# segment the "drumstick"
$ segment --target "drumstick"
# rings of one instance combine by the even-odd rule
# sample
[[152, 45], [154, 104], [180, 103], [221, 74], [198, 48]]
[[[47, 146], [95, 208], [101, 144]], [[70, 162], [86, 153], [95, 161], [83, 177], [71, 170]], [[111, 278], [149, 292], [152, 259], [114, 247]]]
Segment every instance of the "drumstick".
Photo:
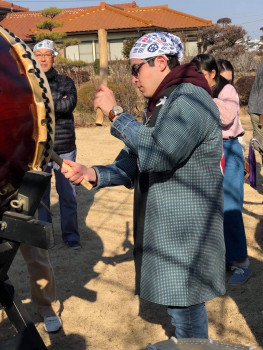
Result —
[[[108, 70], [108, 62], [107, 35], [107, 31], [104, 29], [99, 29], [98, 32], [99, 46], [100, 66], [100, 81], [98, 85], [103, 84], [107, 86]], [[96, 114], [96, 125], [98, 126], [102, 126], [104, 117], [104, 115], [101, 109], [97, 107]]]
[[96, 125], [98, 126], [102, 126], [104, 117], [104, 115], [101, 109], [99, 108], [97, 108], [96, 113]]
[[[61, 167], [59, 168], [64, 168], [70, 171], [72, 168], [67, 164], [63, 162], [63, 159], [58, 156], [58, 154], [53, 151], [52, 150], [51, 156], [51, 160], [58, 164]], [[86, 188], [87, 190], [91, 190], [93, 187], [93, 185], [89, 182], [87, 180], [83, 179], [80, 184]]]

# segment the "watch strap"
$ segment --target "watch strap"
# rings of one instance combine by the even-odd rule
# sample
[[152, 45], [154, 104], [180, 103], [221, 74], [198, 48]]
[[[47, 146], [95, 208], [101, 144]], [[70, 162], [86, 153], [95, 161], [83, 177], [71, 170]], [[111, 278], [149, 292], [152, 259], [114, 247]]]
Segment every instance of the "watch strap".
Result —
[[120, 114], [124, 112], [123, 111], [122, 107], [121, 107], [117, 105], [113, 107], [110, 111], [108, 115], [109, 120], [112, 122], [113, 122], [113, 119]]
[[110, 110], [108, 117], [111, 122], [113, 122], [113, 120], [116, 116], [116, 115], [113, 110]]

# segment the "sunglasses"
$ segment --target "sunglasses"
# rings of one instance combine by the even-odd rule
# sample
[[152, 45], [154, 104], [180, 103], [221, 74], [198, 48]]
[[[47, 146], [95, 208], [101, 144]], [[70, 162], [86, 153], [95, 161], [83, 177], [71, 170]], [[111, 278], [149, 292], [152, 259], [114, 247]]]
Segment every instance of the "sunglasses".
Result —
[[153, 60], [157, 57], [151, 57], [138, 64], [136, 64], [132, 65], [131, 69], [132, 68], [131, 74], [132, 72], [132, 76], [137, 77], [138, 77], [139, 71], [143, 65], [147, 63], [151, 60]]

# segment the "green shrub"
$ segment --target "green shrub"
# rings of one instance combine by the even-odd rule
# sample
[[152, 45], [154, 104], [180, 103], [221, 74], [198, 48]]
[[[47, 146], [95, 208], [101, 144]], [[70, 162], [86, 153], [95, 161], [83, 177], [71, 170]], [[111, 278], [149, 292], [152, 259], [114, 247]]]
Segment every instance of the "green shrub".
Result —
[[255, 78], [256, 77], [251, 75], [249, 76], [244, 76], [240, 78], [236, 81], [235, 86], [239, 95], [240, 101], [240, 105], [242, 106], [246, 106], [248, 103], [250, 92]]
[[78, 100], [77, 104], [76, 109], [78, 112], [84, 112], [90, 114], [94, 114], [93, 101], [96, 89], [95, 85], [93, 80], [92, 80], [82, 86], [78, 91]]
[[146, 101], [142, 94], [138, 90], [136, 86], [132, 83], [131, 68], [129, 60], [118, 60], [110, 62], [109, 67], [111, 74], [109, 78], [109, 86], [114, 92], [117, 103], [121, 105], [125, 111], [133, 115], [138, 119], [142, 117], [144, 110]]
[[91, 74], [90, 70], [90, 66], [85, 62], [81, 60], [70, 60], [59, 55], [56, 60], [56, 62], [55, 67], [59, 74], [64, 74], [72, 78], [75, 84], [77, 89], [84, 83], [90, 80], [90, 76]]
[[128, 59], [129, 57], [129, 56], [131, 49], [136, 41], [139, 39], [137, 38], [127, 38], [129, 39], [124, 40], [123, 44], [123, 48], [122, 51], [123, 57]]
[[56, 67], [75, 67], [79, 68], [88, 66], [88, 65], [85, 61], [79, 60], [71, 60], [66, 58], [59, 55], [56, 59]]
[[94, 73], [95, 75], [99, 75], [100, 73], [100, 61], [99, 59], [95, 59], [94, 63], [93, 64]]
[[[108, 78], [108, 86], [114, 93], [117, 103], [123, 107], [124, 111], [130, 113], [138, 119], [142, 117], [145, 105], [145, 99], [137, 89], [135, 85], [132, 83], [132, 79], [130, 71], [130, 66], [129, 61], [123, 61], [112, 61], [109, 65], [109, 70], [111, 74]], [[96, 89], [99, 84], [99, 79], [92, 77], [89, 82], [85, 83], [78, 90], [78, 101], [75, 113], [81, 115], [81, 119], [75, 124], [80, 126], [89, 125], [92, 121], [95, 124], [96, 115], [94, 111], [93, 104], [94, 97]], [[106, 125], [108, 122], [107, 118], [104, 118]]]

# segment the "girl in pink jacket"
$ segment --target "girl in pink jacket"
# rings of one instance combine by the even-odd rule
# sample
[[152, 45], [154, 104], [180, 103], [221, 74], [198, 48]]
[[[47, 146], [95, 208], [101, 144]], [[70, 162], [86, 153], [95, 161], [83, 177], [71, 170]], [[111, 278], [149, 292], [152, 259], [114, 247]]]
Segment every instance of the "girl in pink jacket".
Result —
[[204, 54], [199, 54], [192, 60], [197, 66], [198, 70], [205, 76], [212, 91], [214, 101], [219, 109], [222, 125], [222, 131], [225, 160], [225, 169], [223, 185], [224, 193], [224, 233], [226, 249], [226, 262], [227, 266], [231, 266], [233, 273], [227, 282], [230, 284], [241, 284], [247, 281], [252, 274], [247, 253], [247, 246], [244, 225], [242, 215], [244, 188], [244, 159], [241, 145], [238, 139], [245, 133], [239, 121], [239, 96], [234, 86], [229, 81], [219, 74], [218, 66], [215, 59], [212, 55]]

